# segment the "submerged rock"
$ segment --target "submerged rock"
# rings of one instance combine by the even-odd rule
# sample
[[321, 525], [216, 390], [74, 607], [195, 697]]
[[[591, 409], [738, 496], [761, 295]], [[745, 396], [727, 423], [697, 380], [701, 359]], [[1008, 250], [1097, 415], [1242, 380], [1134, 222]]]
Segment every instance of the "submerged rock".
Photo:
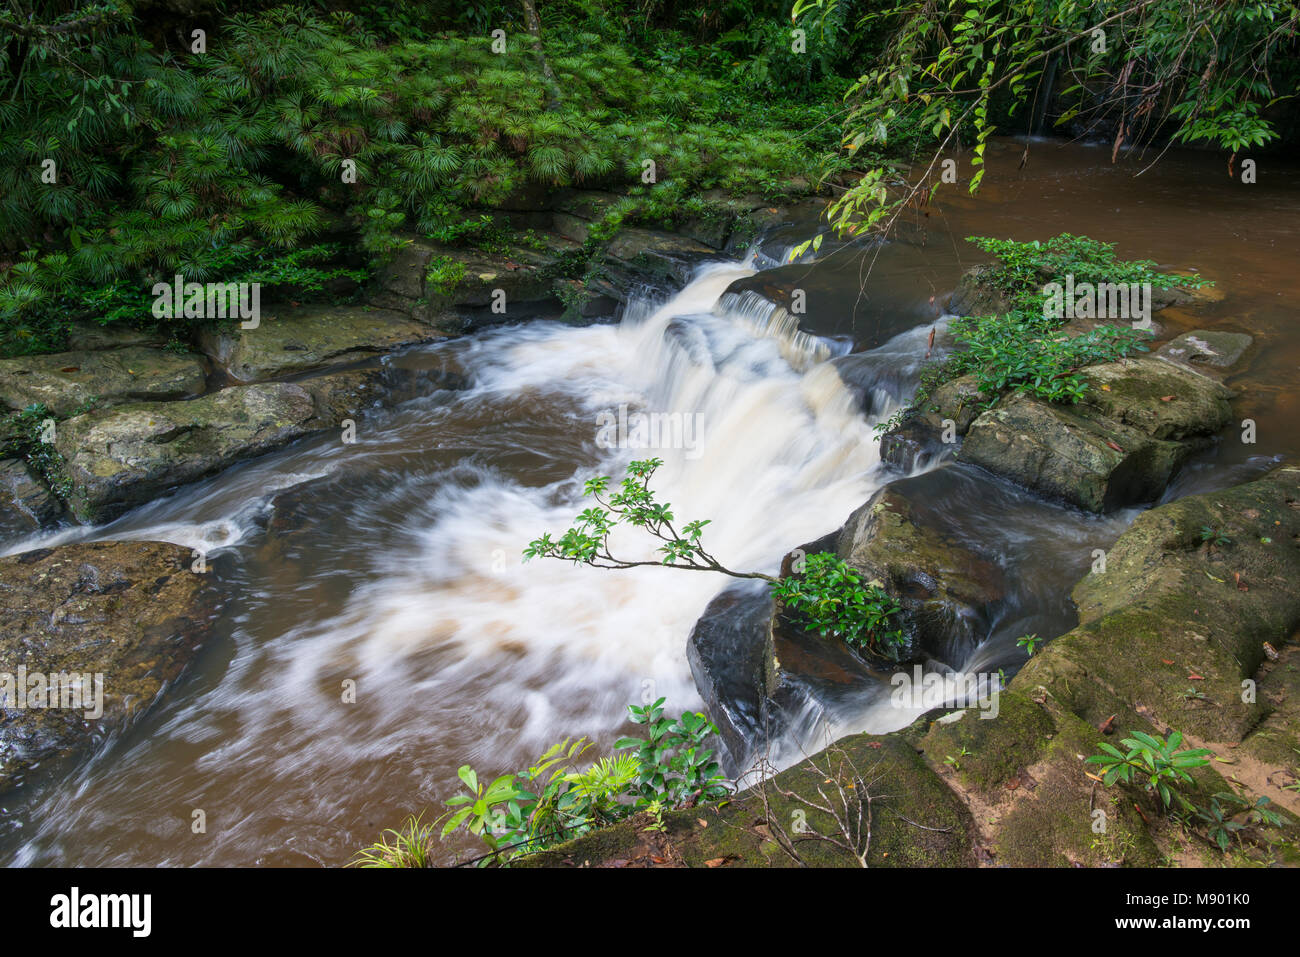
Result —
[[[184, 670], [207, 635], [217, 602], [206, 576], [191, 571], [191, 550], [172, 544], [142, 541], [77, 543], [0, 558], [0, 737], [0, 790], [16, 783], [33, 766], [102, 741], [148, 707]], [[54, 702], [36, 689], [36, 675], [41, 675], [44, 688], [58, 687]]]
[[98, 408], [130, 401], [176, 399], [197, 395], [203, 391], [205, 379], [202, 365], [196, 356], [141, 346], [128, 347], [100, 352], [80, 351], [0, 360], [0, 402], [12, 409], [21, 409], [33, 403], [43, 403], [56, 418], [69, 415], [93, 401]]
[[206, 330], [201, 336], [202, 346], [215, 363], [225, 368], [232, 378], [241, 382], [254, 382], [317, 370], [327, 366], [346, 364], [403, 347], [442, 338], [440, 331], [396, 311], [348, 306], [305, 306], [300, 308], [267, 310], [256, 329]]
[[1075, 406], [1056, 405], [1018, 391], [974, 419], [957, 456], [1032, 490], [1099, 513], [1156, 499], [1183, 462], [1231, 419], [1230, 392], [1213, 380], [1156, 359], [1140, 359], [1092, 366], [1084, 370], [1089, 386], [1086, 396]]
[[1195, 330], [1181, 335], [1158, 349], [1156, 356], [1194, 368], [1230, 369], [1238, 363], [1253, 342], [1253, 337], [1248, 334], [1214, 330]]

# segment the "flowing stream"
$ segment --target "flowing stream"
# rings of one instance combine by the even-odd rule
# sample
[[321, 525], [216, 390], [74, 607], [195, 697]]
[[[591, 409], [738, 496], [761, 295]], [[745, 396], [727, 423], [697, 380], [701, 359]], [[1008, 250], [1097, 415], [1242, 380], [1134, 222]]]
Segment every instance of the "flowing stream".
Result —
[[[710, 519], [705, 543], [727, 567], [775, 573], [785, 552], [832, 530], [894, 474], [880, 468], [872, 424], [889, 416], [913, 386], [943, 297], [978, 254], [960, 238], [975, 232], [1029, 240], [1068, 231], [1120, 242], [1120, 255], [1201, 269], [1228, 289], [1228, 299], [1196, 313], [1161, 313], [1171, 332], [1219, 322], [1261, 336], [1266, 346], [1234, 384], [1260, 427], [1257, 447], [1226, 440], [1187, 468], [1169, 497], [1242, 480], [1300, 446], [1293, 426], [1300, 386], [1300, 338], [1294, 325], [1297, 182], [1293, 169], [1251, 192], [1214, 185], [1206, 157], [1177, 153], [1139, 181], [1112, 171], [1108, 149], [1038, 145], [1031, 165], [1017, 173], [1018, 148], [1004, 143], [980, 200], [954, 199], [942, 219], [924, 224], [928, 241], [845, 247], [814, 263], [779, 266], [783, 251], [818, 228], [811, 220], [772, 235], [743, 261], [705, 262], [677, 295], [643, 289], [618, 324], [581, 327], [534, 321], [411, 350], [383, 361], [428, 386], [394, 407], [362, 415], [355, 445], [319, 435], [134, 510], [112, 524], [4, 543], [5, 553], [81, 539], [160, 539], [202, 549], [230, 602], [195, 665], [140, 722], [70, 769], [31, 779], [0, 808], [0, 860], [7, 864], [339, 864], [413, 811], [432, 817], [455, 789], [455, 767], [468, 762], [489, 776], [525, 765], [553, 741], [586, 734], [603, 750], [625, 731], [625, 706], [663, 695], [673, 710], [701, 706], [684, 653], [691, 626], [727, 581], [713, 574], [654, 568], [612, 571], [520, 560], [521, 548], [544, 531], [562, 532], [581, 508], [581, 482], [596, 473], [618, 477], [632, 458], [663, 458], [654, 486], [680, 519]], [[1087, 517], [949, 469], [929, 511], [962, 538], [1001, 558], [1013, 587], [993, 628], [972, 647], [953, 649], [946, 665], [976, 671], [1018, 666], [1017, 634], [1057, 635], [1074, 624], [1068, 589], [1138, 511]], [[819, 734], [904, 727], [918, 713], [888, 707], [883, 680], [838, 690], [818, 704]], [[808, 290], [808, 313], [797, 322], [756, 291], [726, 293], [737, 279]], [[644, 539], [620, 532], [613, 544], [628, 557], [652, 557]], [[463, 372], [467, 389], [437, 389], [444, 370]], [[193, 810], [206, 812], [207, 833], [191, 833]], [[356, 682], [356, 703], [344, 703], [346, 681]], [[445, 860], [473, 845], [448, 843]]]

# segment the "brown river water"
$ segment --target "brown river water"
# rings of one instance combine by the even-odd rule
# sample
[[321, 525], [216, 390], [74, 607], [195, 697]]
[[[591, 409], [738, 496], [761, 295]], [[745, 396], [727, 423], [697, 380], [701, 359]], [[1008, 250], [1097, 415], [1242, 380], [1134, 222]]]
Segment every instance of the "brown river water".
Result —
[[[1121, 257], [1153, 259], [1167, 269], [1197, 269], [1216, 282], [1222, 300], [1157, 314], [1166, 336], [1202, 327], [1247, 331], [1257, 339], [1245, 365], [1229, 379], [1239, 417], [1256, 419], [1257, 443], [1245, 446], [1236, 427], [1184, 469], [1167, 498], [1235, 483], [1300, 450], [1299, 170], [1262, 157], [1255, 185], [1230, 179], [1219, 157], [1175, 151], [1138, 177], [1139, 160], [1111, 164], [1109, 147], [1036, 141], [1021, 169], [1021, 145], [1004, 140], [990, 154], [990, 170], [976, 199], [948, 186], [908, 240], [873, 249], [846, 246], [812, 263], [772, 267], [818, 227], [813, 219], [771, 233], [755, 257], [704, 265], [677, 296], [642, 296], [619, 325], [525, 323], [416, 349], [385, 361], [417, 373], [464, 369], [470, 388], [425, 393], [360, 419], [356, 445], [323, 435], [246, 464], [133, 511], [110, 525], [2, 543], [6, 553], [64, 540], [157, 538], [204, 549], [230, 603], [194, 666], [143, 719], [88, 758], [32, 776], [0, 806], [0, 862], [11, 865], [339, 865], [411, 812], [437, 816], [463, 762], [490, 776], [523, 766], [555, 740], [587, 734], [603, 749], [627, 731], [625, 705], [665, 695], [671, 710], [700, 706], [684, 653], [690, 627], [725, 580], [652, 568], [619, 573], [518, 560], [524, 544], [544, 531], [562, 531], [577, 511], [581, 480], [653, 454], [666, 460], [656, 485], [681, 516], [713, 519], [705, 540], [728, 566], [775, 572], [784, 553], [833, 529], [885, 482], [871, 428], [912, 386], [929, 331], [962, 269], [983, 257], [963, 237], [974, 234], [1026, 240], [1070, 232], [1117, 243]], [[1028, 631], [1055, 636], [1074, 625], [1067, 591], [1137, 512], [1087, 517], [949, 469], [930, 512], [1001, 559], [1015, 584], [1003, 618], [972, 647], [952, 649], [951, 667], [1012, 670], [1024, 660], [1013, 638]], [[673, 449], [601, 448], [597, 416], [619, 408], [682, 414], [694, 426]], [[881, 706], [881, 682], [865, 682], [823, 702], [823, 734], [899, 728], [919, 714]], [[762, 270], [772, 286], [807, 290], [806, 337], [777, 327], [764, 304], [721, 296], [730, 284]], [[206, 812], [207, 833], [191, 833], [193, 810]], [[443, 861], [475, 848], [449, 841]], [[356, 703], [344, 703], [342, 686], [356, 681]]]

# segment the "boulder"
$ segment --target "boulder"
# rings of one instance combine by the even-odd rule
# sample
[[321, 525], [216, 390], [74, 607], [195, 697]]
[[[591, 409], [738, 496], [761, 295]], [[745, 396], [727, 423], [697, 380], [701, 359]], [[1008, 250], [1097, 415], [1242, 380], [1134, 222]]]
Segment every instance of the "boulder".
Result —
[[[734, 796], [722, 806], [691, 808], [664, 813], [664, 831], [648, 831], [649, 817], [638, 816], [514, 862], [515, 867], [603, 867], [654, 866], [705, 867], [967, 867], [975, 865], [973, 849], [976, 828], [969, 810], [903, 735], [859, 735], [844, 738], [829, 748]], [[841, 824], [846, 825], [852, 841], [841, 838]], [[837, 807], [839, 820], [820, 808]], [[870, 833], [854, 824], [871, 820]], [[816, 835], [834, 835], [835, 841], [820, 839]]]
[[637, 228], [624, 228], [607, 245], [600, 259], [600, 267], [613, 284], [624, 291], [640, 283], [661, 284], [667, 282], [679, 287], [685, 285], [700, 260], [719, 256], [715, 250], [695, 240], [669, 232]]
[[198, 399], [166, 403], [138, 403], [78, 416], [60, 424], [55, 445], [73, 488], [70, 505], [82, 521], [103, 521], [176, 485], [203, 478], [238, 461], [274, 450], [309, 433], [338, 426], [340, 408], [319, 399], [321, 384], [313, 386], [317, 393], [298, 383], [267, 383], [226, 389]]
[[950, 295], [945, 306], [946, 311], [954, 315], [965, 316], [1000, 315], [1010, 311], [1012, 305], [1007, 295], [988, 281], [990, 275], [998, 268], [992, 264], [983, 264], [969, 268], [961, 277], [955, 290]]
[[[191, 550], [159, 541], [74, 543], [0, 558], [0, 698], [0, 789], [19, 783], [29, 768], [98, 743], [146, 709], [184, 670], [207, 635], [217, 602], [208, 578], [191, 570]], [[53, 702], [37, 692], [36, 675], [60, 691]], [[95, 699], [102, 689], [102, 715]]]
[[965, 436], [971, 425], [988, 403], [988, 396], [979, 390], [974, 375], [966, 375], [942, 384], [930, 397], [911, 413], [904, 416], [901, 422], [882, 436], [880, 446], [881, 460], [905, 472], [928, 465], [954, 452], [961, 437]]
[[901, 605], [913, 656], [918, 648], [943, 661], [951, 658], [950, 647], [972, 648], [988, 630], [990, 611], [1005, 593], [1005, 583], [998, 565], [950, 538], [943, 530], [922, 519], [909, 499], [907, 481], [884, 487], [848, 518], [837, 539], [836, 554], [869, 581], [876, 580]]
[[305, 306], [298, 308], [279, 307], [265, 311], [256, 329], [207, 329], [199, 336], [203, 350], [237, 382], [251, 382], [304, 373], [330, 366], [350, 363], [407, 346], [442, 338], [439, 330], [396, 311], [348, 306]]
[[1083, 370], [1089, 386], [1086, 396], [1075, 406], [1053, 404], [1017, 391], [972, 421], [957, 459], [979, 465], [1031, 490], [1098, 513], [1157, 498], [1180, 465], [1231, 419], [1230, 393], [1215, 381], [1156, 359], [1139, 359], [1093, 366]]
[[777, 683], [776, 664], [773, 648], [773, 599], [766, 585], [745, 583], [730, 586], [711, 601], [688, 637], [687, 658], [698, 690], [726, 746], [728, 764], [739, 772], [748, 767], [751, 749], [771, 735], [775, 716], [768, 700]]
[[512, 305], [554, 302], [553, 281], [562, 270], [564, 258], [582, 249], [580, 243], [556, 232], [538, 233], [538, 247], [515, 243], [503, 252], [490, 254], [474, 249], [453, 247], [415, 238], [399, 250], [377, 279], [382, 293], [376, 299], [377, 304], [400, 310], [450, 333], [464, 331], [464, 321], [457, 308], [483, 309], [493, 304], [496, 290], [504, 291], [506, 312], [498, 317], [505, 322], [520, 315], [512, 312]]
[[1283, 650], [1300, 625], [1300, 548], [1300, 467], [1284, 465], [1256, 481], [1221, 491], [1186, 497], [1142, 513], [1106, 553], [1104, 565], [1081, 580], [1072, 593], [1079, 615], [1080, 626], [1037, 651], [1012, 682], [1013, 689], [1044, 689], [1089, 723], [1098, 724], [1117, 713], [1122, 727], [1146, 721], [1174, 727], [1210, 742], [1241, 743], [1268, 715], [1271, 707], [1265, 695], [1243, 695], [1243, 680], [1254, 679], [1266, 658], [1264, 643]]
[[151, 346], [162, 347], [168, 341], [164, 331], [159, 329], [147, 330], [138, 329], [121, 322], [106, 324], [90, 321], [78, 321], [70, 324], [68, 334], [67, 342], [69, 351], [94, 351], [134, 346]]
[[64, 417], [85, 406], [93, 399], [98, 408], [131, 401], [176, 399], [197, 395], [204, 390], [205, 378], [203, 368], [197, 356], [141, 346], [127, 346], [109, 351], [80, 351], [0, 360], [0, 401], [10, 409], [21, 409], [33, 403], [43, 403], [55, 417]]

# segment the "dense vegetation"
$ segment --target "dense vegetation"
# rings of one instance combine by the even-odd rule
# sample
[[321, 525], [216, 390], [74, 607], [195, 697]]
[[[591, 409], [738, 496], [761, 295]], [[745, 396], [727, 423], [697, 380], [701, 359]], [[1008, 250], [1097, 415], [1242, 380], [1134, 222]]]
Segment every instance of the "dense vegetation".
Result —
[[[575, 2], [545, 6], [544, 53], [527, 41], [515, 4], [434, 5], [416, 12], [396, 4], [369, 4], [352, 13], [313, 3], [194, 18], [135, 18], [129, 2], [20, 6], [0, 13], [0, 28], [15, 35], [0, 54], [0, 348], [9, 353], [59, 349], [67, 320], [81, 314], [102, 322], [147, 318], [145, 290], [180, 273], [190, 280], [247, 281], [312, 294], [390, 251], [409, 230], [449, 243], [491, 240], [494, 221], [465, 210], [495, 207], [526, 188], [613, 185], [643, 195], [649, 216], [664, 215], [703, 189], [783, 195], [837, 170], [835, 106], [846, 81], [835, 78], [831, 40], [809, 39], [807, 55], [794, 55], [777, 5], [757, 19], [748, 4], [698, 20], [647, 4], [607, 8]], [[504, 49], [495, 44], [490, 29], [505, 30]], [[645, 182], [646, 161], [654, 162], [653, 184]], [[324, 240], [348, 238], [346, 250]]]

